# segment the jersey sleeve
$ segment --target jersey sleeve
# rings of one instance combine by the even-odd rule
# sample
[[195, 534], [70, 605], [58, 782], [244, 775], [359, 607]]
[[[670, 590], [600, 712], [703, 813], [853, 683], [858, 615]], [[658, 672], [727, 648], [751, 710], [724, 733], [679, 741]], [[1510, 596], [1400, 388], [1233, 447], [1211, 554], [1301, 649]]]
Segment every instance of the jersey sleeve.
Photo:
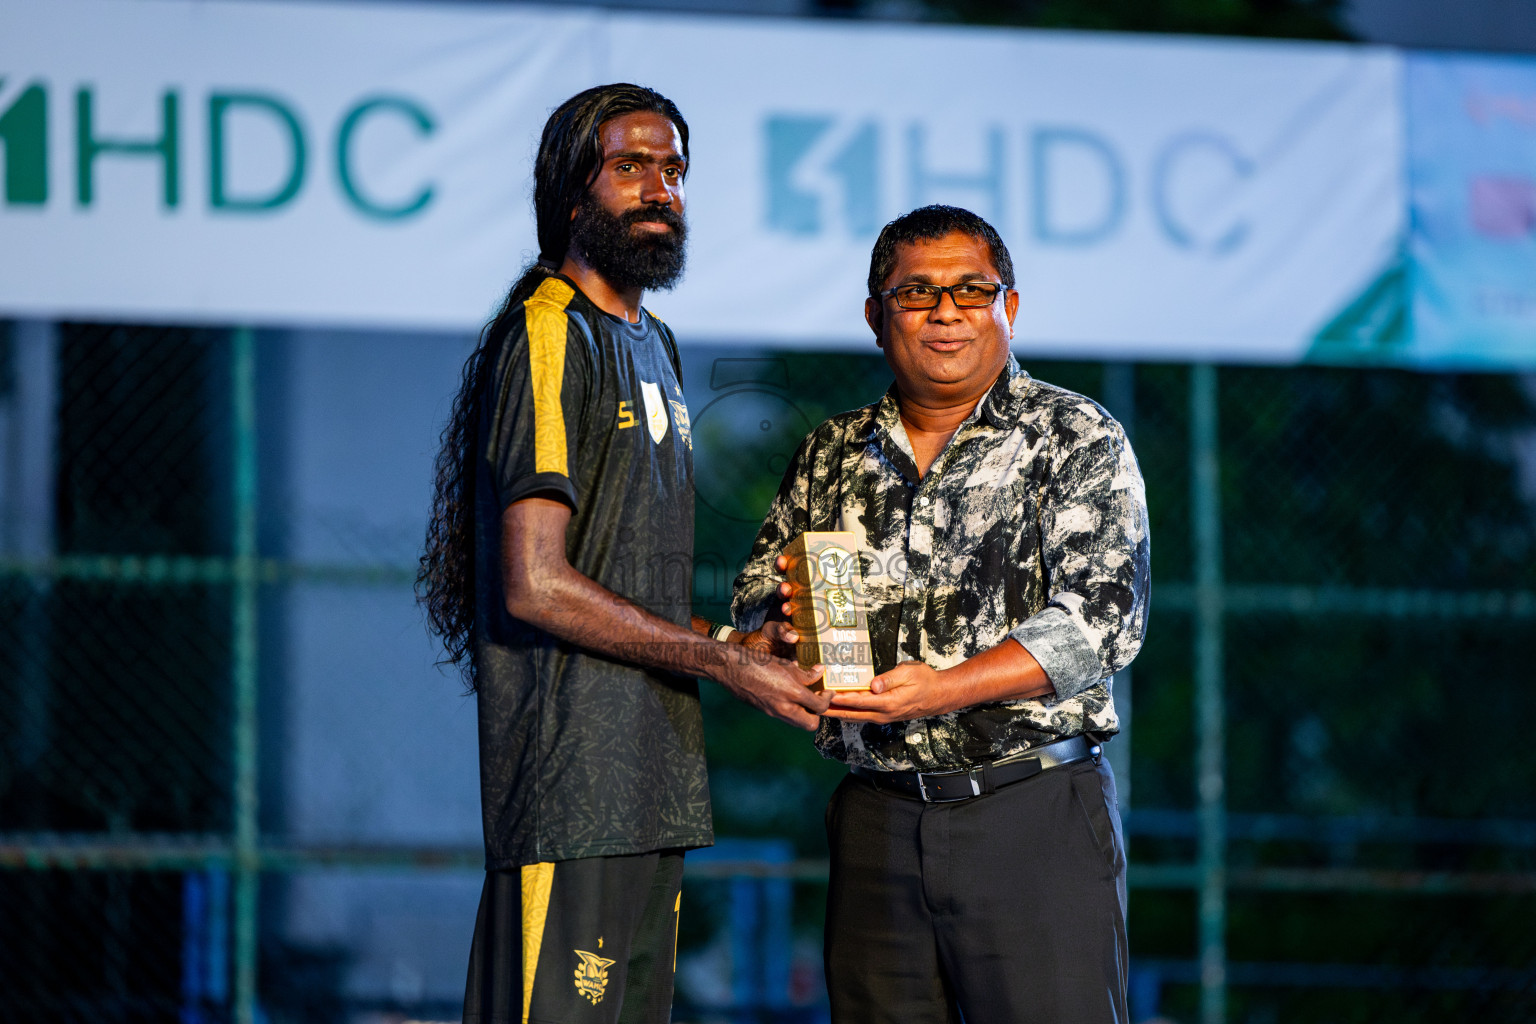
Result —
[[556, 498], [576, 509], [578, 502], [576, 478], [582, 410], [592, 381], [587, 337], [566, 311], [573, 293], [571, 286], [555, 277], [543, 282], [512, 321], [503, 341], [486, 397], [488, 417], [487, 459], [502, 509], [521, 499], [537, 495]]

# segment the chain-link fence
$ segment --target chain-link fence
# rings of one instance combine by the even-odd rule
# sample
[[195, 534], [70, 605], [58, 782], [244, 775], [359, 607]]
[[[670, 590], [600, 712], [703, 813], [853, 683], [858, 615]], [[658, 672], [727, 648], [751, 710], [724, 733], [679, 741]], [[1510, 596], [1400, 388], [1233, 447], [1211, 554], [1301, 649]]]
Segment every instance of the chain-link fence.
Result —
[[[231, 744], [230, 458], [227, 336], [198, 330], [59, 323], [45, 346], [11, 328], [4, 341], [5, 540], [0, 573], [0, 812], [8, 848], [51, 844], [56, 839], [228, 836], [232, 826], [234, 766]], [[195, 883], [173, 872], [81, 872], [35, 869], [0, 873], [0, 1002], [11, 1020], [169, 1019], [181, 1005], [182, 901]]]
[[[426, 505], [428, 460], [465, 341], [32, 322], [0, 325], [0, 1001], [5, 1021], [374, 1021], [455, 1017], [480, 868], [472, 831], [421, 822], [453, 798], [475, 829], [472, 772], [455, 789], [415, 786], [446, 758], [473, 767], [473, 707], [424, 667], [368, 663], [352, 635], [428, 647], [410, 600], [410, 544]], [[1180, 1021], [1525, 1021], [1536, 1011], [1536, 761], [1524, 741], [1536, 718], [1529, 653], [1536, 630], [1536, 395], [1529, 378], [1330, 368], [1264, 369], [1036, 362], [1021, 354], [1034, 375], [1097, 397], [1128, 426], [1146, 478], [1153, 523], [1153, 609], [1144, 653], [1115, 685], [1132, 727], [1108, 749], [1120, 778], [1131, 853], [1132, 1016]], [[705, 688], [717, 829], [735, 843], [689, 859], [676, 1020], [788, 1021], [823, 1019], [818, 945], [825, 862], [819, 808], [838, 773], [803, 740]], [[876, 357], [797, 354], [755, 358], [685, 351], [699, 466], [698, 591], [701, 612], [717, 612], [793, 443], [824, 415], [874, 399], [890, 379]], [[451, 710], [455, 751], [380, 718], [410, 700]], [[390, 439], [414, 367], [442, 364], [412, 420]], [[396, 520], [364, 514], [394, 501]]]

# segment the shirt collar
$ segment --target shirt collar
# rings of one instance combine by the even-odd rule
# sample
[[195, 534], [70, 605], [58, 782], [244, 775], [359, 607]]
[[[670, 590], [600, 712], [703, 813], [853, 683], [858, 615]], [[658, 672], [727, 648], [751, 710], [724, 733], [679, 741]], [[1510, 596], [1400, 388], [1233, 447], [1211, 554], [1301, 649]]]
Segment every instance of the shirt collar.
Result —
[[1017, 423], [1032, 379], [1010, 352], [1003, 371], [990, 390], [977, 405], [980, 413], [994, 429], [1007, 430]]
[[[982, 418], [993, 429], [1009, 430], [1016, 424], [1032, 380], [1010, 351], [1003, 371], [969, 416], [957, 429], [957, 436]], [[898, 469], [913, 480], [917, 480], [915, 460], [905, 430], [901, 425], [896, 386], [893, 382], [878, 404], [873, 424], [874, 431], [883, 434], [887, 443], [884, 447]]]
[[906, 431], [901, 425], [896, 386], [893, 382], [877, 406], [872, 433], [879, 439], [889, 461], [906, 477], [915, 483], [919, 479], [915, 460]]

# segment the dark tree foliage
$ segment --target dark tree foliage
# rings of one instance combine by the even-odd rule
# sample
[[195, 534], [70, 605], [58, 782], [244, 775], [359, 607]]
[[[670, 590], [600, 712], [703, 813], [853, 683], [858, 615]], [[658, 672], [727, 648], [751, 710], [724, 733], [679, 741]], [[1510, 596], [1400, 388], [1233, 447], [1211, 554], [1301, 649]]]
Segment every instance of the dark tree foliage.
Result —
[[1336, 584], [1475, 590], [1536, 586], [1536, 533], [1516, 454], [1518, 439], [1536, 425], [1536, 406], [1515, 376], [1484, 374], [1441, 375], [1401, 371], [1295, 368], [1222, 370], [1223, 505], [1230, 524], [1225, 535], [1225, 573], [1231, 582]]
[[1156, 32], [1334, 40], [1351, 38], [1343, 25], [1341, 0], [929, 0], [924, 5], [934, 18], [978, 24], [1137, 32]]

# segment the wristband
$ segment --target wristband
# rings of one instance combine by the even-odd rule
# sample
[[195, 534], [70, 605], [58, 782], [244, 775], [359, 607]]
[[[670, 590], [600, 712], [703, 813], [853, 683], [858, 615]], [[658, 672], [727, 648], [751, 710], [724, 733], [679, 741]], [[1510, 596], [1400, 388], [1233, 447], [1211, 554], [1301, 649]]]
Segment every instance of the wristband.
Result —
[[712, 623], [709, 634], [712, 638], [722, 642], [729, 642], [730, 635], [735, 631], [733, 626], [728, 623]]

